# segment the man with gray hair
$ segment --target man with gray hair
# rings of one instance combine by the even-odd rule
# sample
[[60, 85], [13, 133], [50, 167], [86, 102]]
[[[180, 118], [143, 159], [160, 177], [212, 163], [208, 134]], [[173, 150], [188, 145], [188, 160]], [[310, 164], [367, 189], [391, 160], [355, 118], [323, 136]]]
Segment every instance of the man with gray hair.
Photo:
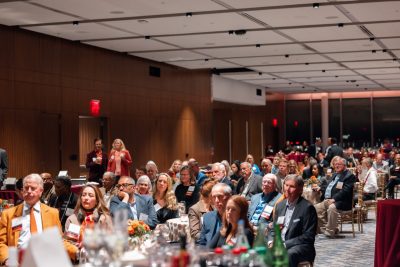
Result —
[[250, 163], [246, 162], [242, 162], [240, 166], [242, 178], [239, 179], [236, 190], [236, 193], [244, 197], [249, 201], [250, 201], [252, 196], [261, 192], [262, 192], [262, 177], [258, 175], [257, 175], [252, 171], [252, 167]]
[[157, 221], [156, 213], [153, 204], [153, 200], [151, 196], [141, 195], [135, 193], [135, 183], [134, 179], [128, 176], [122, 176], [119, 180], [116, 187], [119, 191], [117, 195], [112, 197], [110, 204], [110, 212], [113, 217], [117, 210], [126, 210], [128, 215], [128, 219], [135, 220], [139, 220], [143, 221], [147, 224], [153, 229], [156, 227]]
[[230, 180], [231, 179], [227, 177], [225, 165], [221, 163], [217, 162], [212, 165], [212, 170], [211, 168], [213, 178], [219, 183], [224, 183], [230, 186], [233, 191], [234, 186]]
[[276, 190], [276, 175], [269, 173], [263, 177], [262, 182], [262, 192], [258, 194], [252, 195], [251, 202], [249, 207], [248, 216], [249, 220], [254, 226], [258, 226], [260, 222], [261, 223], [265, 223], [269, 224], [272, 220], [273, 213], [274, 207], [277, 201], [282, 195]]
[[[9, 209], [4, 210], [1, 216], [0, 225], [0, 265], [7, 264], [9, 247], [16, 247], [24, 249], [26, 248], [30, 239], [33, 234], [43, 232], [46, 228], [57, 227], [59, 230], [60, 234], [62, 234], [61, 225], [59, 218], [59, 211], [39, 202], [43, 191], [43, 181], [39, 174], [30, 174], [24, 178], [22, 193], [24, 202]], [[64, 244], [67, 251], [71, 258], [75, 261], [78, 248], [65, 240]]]
[[198, 244], [202, 246], [207, 246], [212, 239], [218, 232], [222, 224], [223, 215], [225, 211], [226, 205], [228, 201], [232, 194], [232, 191], [228, 184], [222, 183], [218, 183], [212, 188], [211, 195], [212, 202], [215, 210], [208, 212], [203, 215], [202, 226], [199, 241], [198, 239]]
[[352, 172], [346, 169], [346, 160], [343, 158], [339, 158], [334, 164], [334, 173], [331, 181], [327, 186], [324, 197], [324, 201], [315, 205], [317, 211], [319, 232], [324, 234], [329, 237], [334, 238], [338, 232], [338, 210], [348, 211], [352, 209], [353, 187], [356, 179]]
[[99, 189], [103, 195], [103, 199], [105, 203], [108, 208], [110, 207], [110, 201], [112, 197], [118, 193], [118, 191], [115, 186], [116, 181], [116, 177], [114, 173], [112, 172], [105, 172], [103, 175], [102, 179], [103, 181], [103, 186], [100, 188]]
[[[284, 200], [279, 202], [276, 206], [273, 218], [274, 223], [280, 225], [282, 228], [281, 236], [287, 250], [289, 258], [289, 267], [297, 267], [299, 262], [306, 261], [313, 262], [316, 255], [315, 246], [314, 246], [317, 227], [317, 215], [314, 206], [308, 201], [301, 196], [303, 191], [304, 181], [302, 177], [295, 174], [287, 175], [284, 181], [283, 190], [285, 196]], [[273, 229], [272, 229], [268, 237], [268, 245], [272, 244], [275, 233]]]
[[[373, 160], [370, 158], [364, 158], [362, 161], [362, 165], [361, 172], [358, 177], [360, 181], [363, 185], [363, 200], [370, 200], [375, 199], [375, 194], [378, 189], [377, 180], [377, 172], [372, 165], [373, 165]], [[358, 200], [358, 195], [357, 193], [354, 197], [355, 202], [359, 201]]]
[[261, 175], [263, 176], [267, 174], [272, 172], [272, 167], [273, 165], [270, 159], [264, 158], [261, 162]]

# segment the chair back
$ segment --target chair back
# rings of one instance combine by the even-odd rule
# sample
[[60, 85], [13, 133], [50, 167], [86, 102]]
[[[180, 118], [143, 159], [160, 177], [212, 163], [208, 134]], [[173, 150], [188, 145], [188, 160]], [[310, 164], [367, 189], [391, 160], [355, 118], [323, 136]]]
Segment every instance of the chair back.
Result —
[[378, 197], [385, 198], [385, 186], [386, 174], [384, 173], [378, 173], [377, 176], [377, 183], [378, 187], [377, 194]]

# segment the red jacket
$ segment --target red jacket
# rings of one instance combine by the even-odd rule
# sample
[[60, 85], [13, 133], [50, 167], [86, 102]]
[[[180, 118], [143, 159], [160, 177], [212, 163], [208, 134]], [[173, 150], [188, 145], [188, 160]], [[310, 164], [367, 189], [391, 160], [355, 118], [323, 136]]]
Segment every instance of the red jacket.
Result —
[[[130, 176], [130, 166], [132, 163], [131, 155], [130, 154], [128, 150], [124, 150], [120, 152], [125, 154], [126, 155], [122, 158], [121, 159], [121, 172], [120, 176]], [[116, 167], [116, 161], [114, 160], [115, 156], [114, 157], [115, 151], [116, 150], [111, 150], [109, 157], [108, 165], [107, 170], [108, 171], [115, 173]]]

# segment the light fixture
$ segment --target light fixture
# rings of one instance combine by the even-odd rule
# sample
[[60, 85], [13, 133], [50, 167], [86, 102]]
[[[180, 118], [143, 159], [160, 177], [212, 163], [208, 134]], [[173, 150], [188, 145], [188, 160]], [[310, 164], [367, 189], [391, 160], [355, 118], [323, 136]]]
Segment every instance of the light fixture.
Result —
[[372, 50], [372, 53], [376, 53], [376, 50]]
[[286, 53], [285, 58], [289, 58], [289, 55], [287, 54]]
[[388, 51], [385, 49], [383, 49], [382, 52], [385, 53]]
[[262, 74], [262, 72], [257, 73], [261, 76]]
[[344, 23], [339, 23], [336, 25], [340, 28], [344, 27]]
[[336, 78], [340, 77], [336, 75], [335, 78]]
[[323, 70], [321, 71], [325, 73], [326, 71], [327, 70]]
[[290, 83], [289, 81], [289, 85], [292, 85], [291, 81]]
[[320, 7], [319, 3], [313, 3], [312, 7], [313, 5], [313, 8], [318, 9]]
[[191, 16], [192, 18], [192, 13], [191, 12], [187, 12], [186, 15], [186, 17], [190, 18]]
[[370, 41], [374, 41], [376, 39], [374, 37], [370, 37], [369, 39]]
[[79, 25], [79, 21], [74, 21], [71, 23], [75, 26]]
[[207, 59], [204, 59], [206, 62], [210, 60], [206, 58]]
[[149, 36], [145, 36], [145, 39], [148, 40], [152, 37]]
[[234, 33], [234, 31], [233, 30], [229, 30], [228, 33], [229, 35], [233, 35]]
[[260, 48], [262, 46], [260, 44], [256, 44], [256, 48]]
[[308, 61], [307, 63], [306, 61], [305, 65], [309, 65]]
[[236, 30], [234, 31], [235, 35], [244, 35], [248, 32], [246, 30], [242, 29], [240, 30]]
[[306, 86], [302, 86], [303, 90], [305, 87]]

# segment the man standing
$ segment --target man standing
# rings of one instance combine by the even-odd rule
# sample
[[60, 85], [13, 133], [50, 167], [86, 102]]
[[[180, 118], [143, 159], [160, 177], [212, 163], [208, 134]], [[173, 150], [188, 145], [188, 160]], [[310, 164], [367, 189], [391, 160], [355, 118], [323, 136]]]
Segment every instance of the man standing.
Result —
[[[338, 230], [338, 210], [351, 210], [352, 208], [353, 187], [356, 179], [352, 172], [346, 169], [346, 161], [344, 158], [340, 158], [335, 163], [334, 167], [335, 171], [330, 182], [325, 190], [324, 201], [315, 205], [317, 211], [319, 232], [323, 233], [329, 237], [336, 237]], [[325, 231], [322, 230], [325, 226]]]
[[250, 201], [252, 196], [261, 192], [262, 192], [262, 177], [253, 173], [252, 169], [252, 165], [248, 162], [242, 162], [240, 166], [241, 170], [242, 177], [238, 182], [236, 190], [236, 193], [244, 197], [249, 201]]
[[153, 205], [153, 201], [152, 197], [144, 195], [140, 195], [135, 193], [135, 182], [133, 178], [126, 176], [122, 176], [115, 187], [119, 190], [118, 195], [112, 197], [110, 204], [110, 212], [113, 217], [117, 210], [127, 210], [128, 215], [128, 219], [144, 221], [147, 224], [153, 229], [157, 226], [157, 219], [155, 210]]
[[203, 221], [200, 236], [198, 243], [202, 246], [206, 246], [212, 239], [217, 233], [220, 229], [222, 222], [223, 215], [225, 211], [226, 205], [228, 201], [232, 194], [231, 188], [227, 184], [221, 183], [217, 183], [212, 189], [211, 193], [211, 197], [215, 210], [205, 213], [203, 217]]
[[86, 164], [86, 168], [90, 169], [89, 170], [89, 174], [88, 181], [93, 182], [97, 182], [101, 187], [101, 180], [104, 173], [107, 170], [108, 160], [107, 154], [103, 152], [102, 147], [103, 147], [102, 140], [103, 139], [97, 138], [94, 141], [94, 145], [95, 147], [93, 151], [87, 154]]
[[8, 158], [6, 150], [0, 148], [0, 188], [3, 184], [3, 181], [7, 178], [8, 168]]
[[315, 158], [313, 159], [317, 159], [317, 156], [319, 152], [322, 152], [322, 145], [321, 147], [322, 142], [320, 138], [318, 137], [315, 138], [315, 143], [310, 145], [308, 149], [308, 152], [309, 156]]
[[332, 137], [331, 136], [328, 140], [329, 147], [327, 148], [326, 153], [325, 160], [330, 164], [331, 161], [333, 157], [338, 156], [343, 157], [343, 149], [337, 145], [337, 141], [336, 138]]
[[212, 165], [212, 170], [211, 168], [213, 178], [219, 183], [224, 183], [230, 186], [233, 191], [233, 189], [234, 187], [230, 180], [226, 175], [226, 172], [225, 165], [221, 163], [217, 162]]
[[[43, 189], [43, 182], [41, 177], [37, 174], [30, 174], [23, 179], [23, 197], [24, 203], [3, 211], [0, 222], [0, 264], [3, 263], [7, 266], [8, 252], [8, 247], [26, 248], [30, 239], [33, 234], [42, 232], [47, 228], [58, 227], [61, 235], [61, 226], [57, 210], [39, 202]], [[67, 242], [64, 242], [65, 247], [71, 259], [75, 260], [78, 249], [73, 245]]]
[[373, 161], [373, 166], [378, 173], [382, 173], [389, 174], [390, 169], [389, 166], [388, 162], [384, 161], [383, 158], [383, 154], [379, 153], [376, 156], [374, 163]]
[[[281, 236], [288, 253], [290, 267], [297, 267], [299, 262], [306, 261], [313, 262], [316, 255], [315, 246], [314, 246], [317, 227], [317, 216], [316, 211], [313, 205], [301, 196], [303, 191], [304, 181], [302, 177], [298, 175], [288, 175], [284, 181], [284, 194], [286, 199], [277, 204], [274, 214], [274, 222], [282, 226]], [[271, 244], [275, 233], [272, 229], [268, 244]]]
[[49, 202], [50, 198], [55, 197], [56, 193], [55, 194], [54, 182], [51, 174], [49, 173], [42, 173], [40, 175], [44, 183], [44, 190], [41, 197], [41, 201], [46, 204]]
[[251, 199], [251, 203], [249, 207], [248, 216], [249, 220], [254, 226], [258, 226], [260, 222], [261, 223], [270, 223], [272, 220], [274, 207], [277, 201], [282, 195], [276, 190], [276, 175], [269, 173], [264, 176], [262, 180], [262, 193], [257, 194], [253, 195]]

